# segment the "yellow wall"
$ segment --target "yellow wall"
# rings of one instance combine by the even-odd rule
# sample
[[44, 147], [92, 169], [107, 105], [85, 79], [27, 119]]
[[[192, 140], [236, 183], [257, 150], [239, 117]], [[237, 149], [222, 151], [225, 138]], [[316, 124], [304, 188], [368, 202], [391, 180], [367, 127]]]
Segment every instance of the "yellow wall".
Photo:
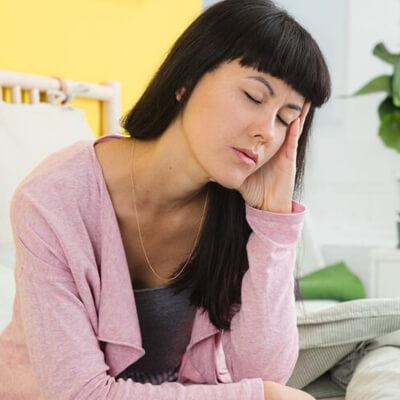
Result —
[[[97, 83], [115, 79], [121, 82], [121, 96], [122, 114], [129, 110], [140, 95], [153, 74], [166, 55], [169, 49], [180, 34], [201, 11], [201, 0], [70, 0], [66, 1], [42, 0], [0, 0], [0, 69], [17, 71], [48, 76], [59, 76], [65, 79]], [[89, 124], [97, 137], [101, 131], [101, 123], [99, 102], [91, 100], [74, 99], [71, 104], [84, 110]]]

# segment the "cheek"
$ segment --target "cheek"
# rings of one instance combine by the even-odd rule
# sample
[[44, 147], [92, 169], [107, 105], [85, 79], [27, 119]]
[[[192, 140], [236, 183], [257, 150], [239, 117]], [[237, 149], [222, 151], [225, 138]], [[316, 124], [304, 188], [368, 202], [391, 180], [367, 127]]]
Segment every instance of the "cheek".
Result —
[[202, 89], [192, 94], [192, 96], [187, 104], [183, 120], [183, 125], [186, 133], [190, 136], [192, 141], [206, 143], [215, 148], [236, 145], [243, 142], [243, 138], [240, 138], [241, 132], [245, 131], [250, 122], [250, 118], [246, 113], [243, 106], [238, 98], [230, 93], [207, 92]]
[[210, 125], [215, 134], [225, 136], [228, 132], [232, 139], [234, 139], [235, 135], [243, 131], [246, 126], [250, 123], [250, 119], [237, 96], [231, 93], [218, 93], [214, 98], [210, 98], [209, 102], [205, 108], [206, 113], [203, 114], [203, 118], [207, 125]]

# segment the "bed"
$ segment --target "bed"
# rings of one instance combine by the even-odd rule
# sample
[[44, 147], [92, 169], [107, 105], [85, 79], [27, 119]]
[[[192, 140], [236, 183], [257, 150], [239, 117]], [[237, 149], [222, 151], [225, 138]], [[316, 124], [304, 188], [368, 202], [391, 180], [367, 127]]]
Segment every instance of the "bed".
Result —
[[[0, 200], [0, 226], [5, 227], [0, 234], [0, 331], [2, 331], [11, 319], [15, 291], [14, 272], [15, 257], [12, 233], [8, 213], [11, 196], [22, 178], [40, 161], [47, 155], [78, 140], [90, 139], [95, 136], [88, 125], [82, 112], [70, 106], [69, 101], [75, 97], [96, 99], [101, 102], [103, 127], [102, 134], [119, 133], [120, 101], [120, 86], [118, 81], [110, 81], [103, 84], [85, 83], [10, 71], [0, 71], [0, 130], [3, 144], [0, 148], [0, 181], [2, 192]], [[300, 358], [288, 385], [307, 391], [318, 399], [337, 400], [345, 400], [345, 390], [333, 381], [330, 367], [346, 365], [341, 363], [350, 353], [350, 347], [337, 346], [337, 351], [329, 353], [331, 365], [322, 363], [313, 363], [318, 357], [330, 360], [317, 344], [323, 334], [328, 335], [336, 329], [343, 329], [338, 326], [350, 315], [365, 313], [349, 329], [353, 329], [371, 318], [370, 309], [386, 318], [370, 335], [381, 333], [382, 326], [388, 326], [387, 330], [400, 329], [400, 297], [397, 302], [393, 300], [371, 302], [347, 302], [353, 304], [340, 304], [335, 300], [306, 300], [301, 303], [296, 302], [301, 347]], [[324, 261], [318, 246], [312, 235], [311, 222], [308, 214], [303, 231], [303, 238], [308, 244], [306, 257], [317, 266], [323, 266]], [[2, 88], [9, 88], [11, 95], [11, 103], [5, 103]], [[22, 103], [22, 92], [29, 93], [30, 103]], [[41, 102], [41, 93], [45, 93], [46, 102]], [[18, 153], [18, 164], [11, 158]], [[349, 400], [359, 400], [356, 393]], [[344, 369], [337, 369], [337, 377], [341, 377], [340, 372]], [[381, 313], [381, 309], [390, 310], [386, 313]], [[315, 364], [320, 365], [320, 369], [316, 369]], [[40, 131], [40, 135], [32, 134]], [[400, 388], [397, 397], [400, 398]], [[367, 344], [368, 337], [363, 343]], [[392, 340], [385, 344], [392, 344]]]

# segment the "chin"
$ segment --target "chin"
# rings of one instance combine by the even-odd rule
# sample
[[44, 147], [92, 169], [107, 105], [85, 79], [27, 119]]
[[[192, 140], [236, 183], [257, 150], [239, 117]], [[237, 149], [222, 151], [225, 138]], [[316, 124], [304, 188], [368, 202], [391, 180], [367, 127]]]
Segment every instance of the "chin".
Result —
[[226, 176], [226, 174], [224, 178], [211, 177], [210, 176], [209, 181], [215, 182], [224, 187], [224, 188], [238, 190], [243, 183], [246, 178], [247, 177], [239, 176]]
[[213, 166], [209, 168], [204, 168], [205, 173], [208, 177], [208, 182], [215, 182], [224, 187], [228, 189], [233, 189], [237, 190], [243, 183], [247, 179], [250, 174], [248, 170], [247, 171], [243, 168], [236, 164], [232, 165], [224, 162], [216, 165], [213, 162]]

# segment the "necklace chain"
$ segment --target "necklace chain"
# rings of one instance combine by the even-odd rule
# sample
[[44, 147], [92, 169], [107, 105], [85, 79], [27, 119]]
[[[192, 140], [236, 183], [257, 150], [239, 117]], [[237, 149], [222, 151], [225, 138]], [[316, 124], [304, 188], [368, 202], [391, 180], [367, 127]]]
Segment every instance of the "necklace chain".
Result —
[[132, 137], [132, 143], [131, 158], [132, 166], [130, 172], [132, 192], [132, 201], [134, 206], [137, 224], [141, 246], [146, 259], [147, 264], [155, 276], [162, 280], [167, 281], [171, 281], [177, 278], [184, 270], [188, 264], [191, 258], [199, 237], [205, 213], [205, 211], [208, 199], [208, 188], [207, 190], [206, 199], [203, 208], [203, 212], [196, 238], [189, 257], [186, 262], [184, 266], [178, 274], [172, 278], [165, 278], [159, 275], [152, 267], [145, 250], [142, 238], [139, 222], [136, 204], [136, 199], [134, 187], [133, 173], [134, 167], [134, 140]]

